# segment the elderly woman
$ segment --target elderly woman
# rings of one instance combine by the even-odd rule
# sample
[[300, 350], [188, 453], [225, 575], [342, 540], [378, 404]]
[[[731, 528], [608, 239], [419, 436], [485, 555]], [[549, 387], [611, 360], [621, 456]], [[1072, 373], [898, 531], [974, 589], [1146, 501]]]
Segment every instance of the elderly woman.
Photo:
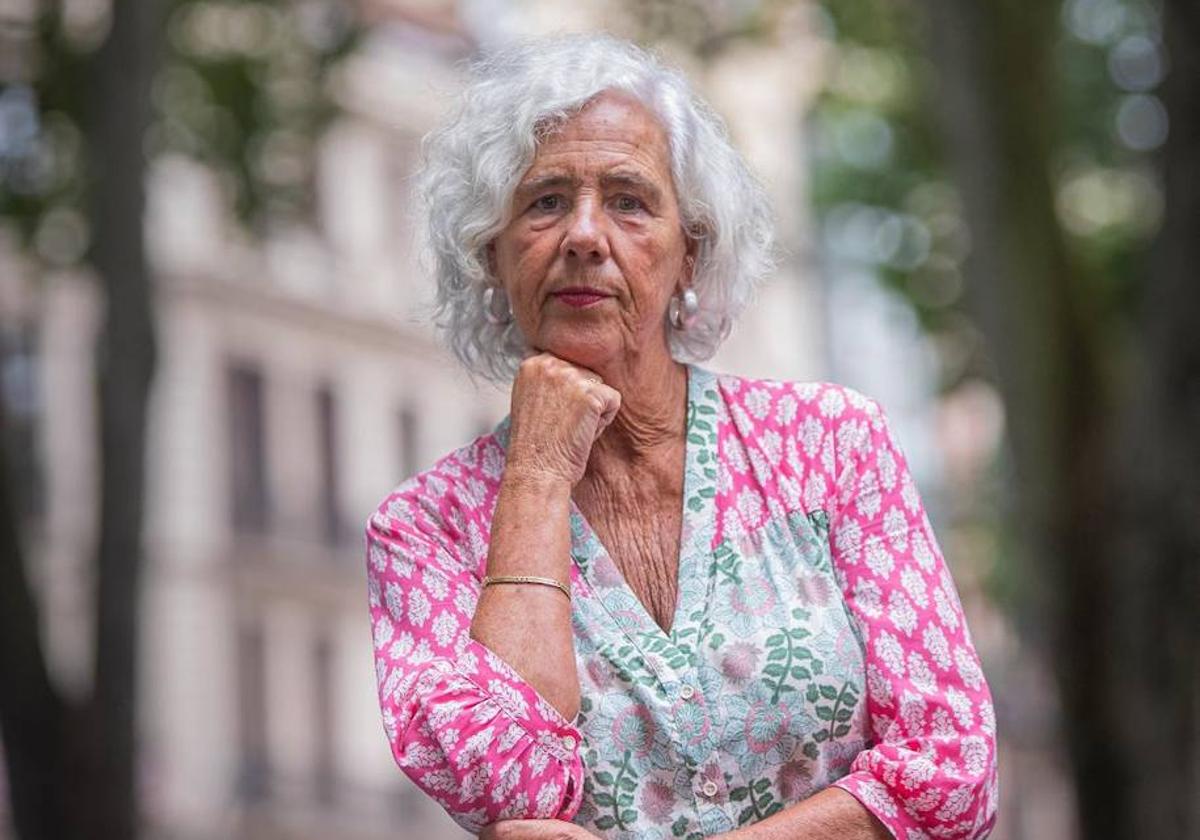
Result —
[[388, 739], [400, 768], [465, 828], [488, 838], [961, 838], [986, 836], [994, 821], [996, 786], [993, 708], [955, 589], [898, 446], [877, 403], [843, 386], [719, 376], [695, 364], [712, 354], [770, 264], [771, 232], [765, 198], [713, 115], [680, 75], [630, 44], [600, 36], [527, 43], [479, 63], [457, 116], [428, 141], [424, 185], [437, 268], [441, 322], [452, 348], [468, 369], [511, 384], [511, 414], [494, 429], [397, 487], [368, 521], [369, 593], [380, 700]]

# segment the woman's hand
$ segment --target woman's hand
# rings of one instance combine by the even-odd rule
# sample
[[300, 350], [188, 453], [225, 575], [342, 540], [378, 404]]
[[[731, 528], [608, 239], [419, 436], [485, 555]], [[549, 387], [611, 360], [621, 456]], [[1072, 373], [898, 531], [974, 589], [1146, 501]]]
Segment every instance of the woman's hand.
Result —
[[513, 386], [511, 405], [511, 428], [506, 467], [506, 476], [538, 480], [565, 481], [573, 488], [584, 475], [592, 445], [616, 415], [621, 403], [620, 393], [604, 384], [597, 374], [547, 353], [541, 353], [527, 358], [521, 363]]
[[572, 823], [553, 819], [540, 820], [502, 820], [487, 826], [478, 834], [479, 840], [595, 840], [595, 835]]

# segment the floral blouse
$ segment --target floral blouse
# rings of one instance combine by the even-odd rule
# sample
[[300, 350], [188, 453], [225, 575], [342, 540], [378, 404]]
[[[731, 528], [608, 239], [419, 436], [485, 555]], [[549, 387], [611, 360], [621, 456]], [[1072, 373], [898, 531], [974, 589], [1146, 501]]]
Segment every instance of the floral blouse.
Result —
[[369, 599], [379, 694], [387, 736], [399, 767], [469, 832], [504, 818], [559, 818], [605, 838], [702, 838], [756, 822], [833, 784], [852, 794], [898, 838], [980, 838], [994, 823], [998, 796], [993, 705], [954, 587], [905, 462], [879, 405], [851, 389], [827, 383], [788, 383], [723, 376], [689, 365], [686, 461], [677, 607], [668, 633], [651, 618], [575, 505], [571, 504], [572, 617], [583, 708], [568, 722], [502, 659], [468, 635], [487, 559], [491, 518], [505, 461], [508, 421], [398, 487], [370, 518], [367, 529]]

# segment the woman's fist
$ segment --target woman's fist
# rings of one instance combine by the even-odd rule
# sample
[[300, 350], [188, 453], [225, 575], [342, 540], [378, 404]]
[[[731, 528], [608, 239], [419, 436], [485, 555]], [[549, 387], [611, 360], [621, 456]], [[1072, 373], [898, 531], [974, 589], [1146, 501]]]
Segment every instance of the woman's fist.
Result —
[[510, 411], [511, 423], [506, 473], [524, 478], [567, 482], [571, 488], [583, 477], [593, 443], [615, 417], [621, 403], [620, 393], [604, 384], [597, 374], [547, 353], [541, 353], [522, 360], [513, 385]]

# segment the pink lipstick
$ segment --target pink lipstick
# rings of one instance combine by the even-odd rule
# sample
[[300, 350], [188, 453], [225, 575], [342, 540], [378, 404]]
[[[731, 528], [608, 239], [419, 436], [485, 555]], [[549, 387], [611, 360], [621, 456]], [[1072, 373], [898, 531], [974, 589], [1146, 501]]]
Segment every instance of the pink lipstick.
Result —
[[569, 306], [581, 308], [593, 305], [610, 296], [596, 289], [588, 287], [568, 287], [552, 293], [553, 297]]

